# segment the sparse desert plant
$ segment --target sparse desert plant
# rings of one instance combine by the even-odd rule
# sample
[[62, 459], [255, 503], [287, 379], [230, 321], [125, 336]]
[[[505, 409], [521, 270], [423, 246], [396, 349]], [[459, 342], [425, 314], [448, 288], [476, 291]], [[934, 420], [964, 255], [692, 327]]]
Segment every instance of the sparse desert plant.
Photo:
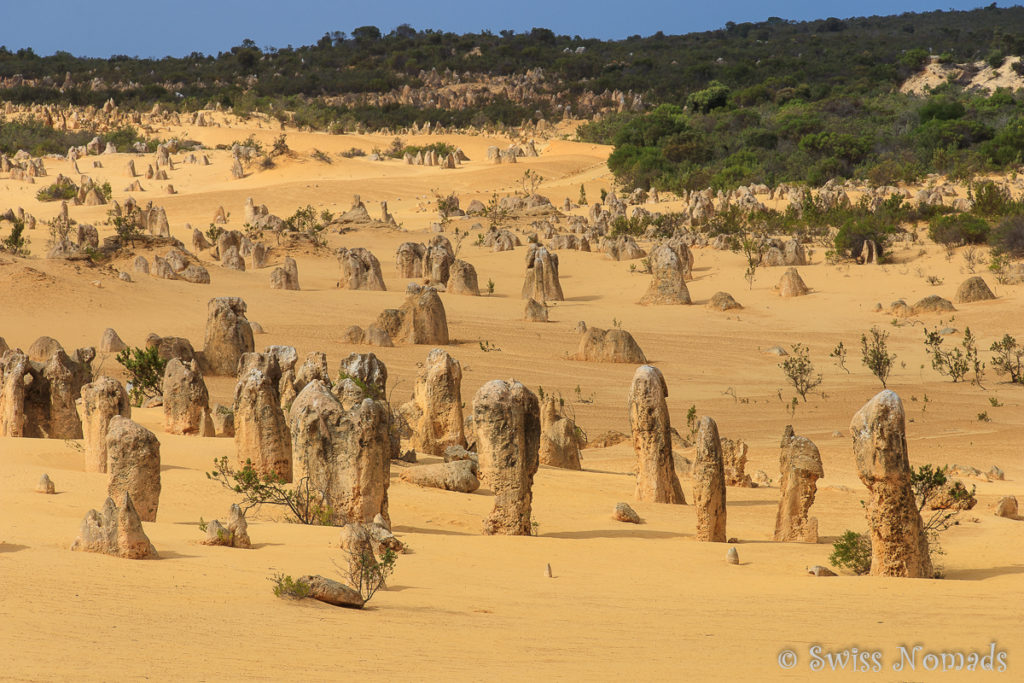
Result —
[[352, 147], [339, 153], [340, 156], [344, 158], [353, 158], [366, 156], [366, 153], [362, 148]]
[[0, 250], [16, 256], [27, 256], [29, 253], [28, 245], [30, 241], [23, 235], [25, 228], [24, 220], [15, 218], [10, 234], [2, 240], [0, 240]]
[[1024, 348], [1017, 343], [1014, 337], [1005, 333], [1002, 339], [991, 344], [990, 350], [996, 354], [991, 359], [991, 366], [998, 376], [1008, 375], [1011, 382], [1018, 384], [1024, 383]]
[[991, 419], [986, 411], [982, 411], [977, 414], [977, 418], [979, 422], [990, 422]]
[[112, 208], [108, 213], [109, 222], [113, 225], [121, 246], [126, 247], [129, 243], [134, 248], [136, 240], [142, 236], [141, 218], [140, 213], [136, 210], [126, 210], [121, 214]]
[[333, 163], [332, 162], [331, 158], [324, 152], [318, 149], [314, 149], [311, 155], [312, 158], [325, 163], [329, 164]]
[[207, 478], [219, 482], [226, 488], [242, 496], [242, 500], [239, 504], [243, 515], [264, 505], [280, 506], [285, 508], [292, 514], [294, 521], [302, 524], [327, 526], [335, 524], [334, 511], [326, 503], [327, 495], [313, 487], [308, 477], [304, 477], [291, 486], [281, 477], [275, 473], [258, 474], [249, 458], [240, 470], [234, 470], [225, 456], [214, 460], [214, 471], [206, 473]]
[[290, 575], [286, 575], [282, 573], [278, 573], [268, 578], [273, 584], [273, 594], [278, 597], [299, 600], [307, 598], [311, 595], [311, 586], [300, 579], [294, 579]]
[[999, 284], [1007, 284], [1009, 279], [1009, 269], [1012, 262], [1011, 258], [1006, 254], [997, 252], [993, 250], [990, 255], [988, 270], [992, 272]]
[[459, 207], [459, 201], [458, 196], [454, 193], [450, 193], [446, 195], [442, 195], [435, 191], [434, 195], [437, 211], [442, 225], [446, 225], [451, 219], [451, 217]]
[[748, 288], [752, 289], [757, 270], [762, 264], [767, 251], [768, 243], [763, 235], [745, 231], [739, 238], [734, 250], [744, 256], [746, 263], [746, 270], [744, 276], [748, 283]]
[[493, 295], [495, 290], [495, 284], [493, 280], [494, 279], [488, 279], [487, 286], [487, 291], [488, 295]]
[[830, 357], [834, 359], [835, 364], [841, 369], [849, 374], [849, 370], [846, 366], [847, 351], [843, 342], [841, 340], [830, 354]]
[[872, 546], [869, 534], [847, 530], [833, 545], [833, 551], [829, 558], [830, 564], [836, 568], [847, 569], [858, 575], [865, 575], [870, 571], [872, 554]]
[[51, 245], [59, 244], [68, 240], [72, 229], [76, 223], [75, 220], [62, 214], [59, 214], [47, 222], [49, 230], [50, 242]]
[[167, 361], [159, 357], [158, 348], [154, 346], [145, 348], [129, 347], [124, 349], [117, 354], [116, 361], [124, 367], [129, 376], [128, 387], [129, 398], [134, 405], [141, 406], [145, 399], [162, 396], [162, 383]]
[[962, 253], [962, 257], [967, 271], [972, 274], [976, 272], [976, 268], [982, 262], [981, 254], [978, 248], [972, 245], [967, 247], [966, 247]]
[[483, 340], [478, 343], [482, 352], [488, 352], [501, 351], [501, 348], [496, 346], [488, 340]]
[[800, 398], [806, 403], [806, 394], [822, 383], [822, 375], [814, 373], [814, 367], [809, 354], [809, 349], [801, 343], [793, 344], [791, 353], [779, 366], [784, 372], [787, 379], [793, 386]]
[[[973, 499], [976, 489], [974, 485], [968, 490], [962, 483], [955, 481], [951, 483], [948, 478], [948, 466], [937, 467], [926, 463], [911, 472], [911, 484], [923, 523], [923, 529], [928, 539], [930, 555], [935, 565], [938, 557], [944, 554], [940, 544], [939, 534], [958, 523], [957, 519], [967, 502]], [[940, 501], [944, 502], [938, 509], [926, 510], [931, 504]], [[941, 571], [936, 565], [936, 577], [941, 576]]]
[[981, 385], [985, 364], [979, 360], [975, 338], [969, 327], [965, 329], [964, 337], [960, 345], [947, 349], [942, 348], [944, 340], [939, 331], [931, 331], [925, 328], [925, 343], [927, 351], [931, 357], [932, 367], [942, 375], [950, 377], [954, 383], [964, 381], [969, 373], [973, 371], [974, 375], [971, 383]]
[[538, 172], [526, 168], [520, 181], [524, 194], [528, 196], [535, 194], [537, 189], [545, 179], [545, 178], [537, 173]]
[[582, 182], [579, 189], [579, 194], [577, 203], [581, 206], [585, 206], [587, 204], [587, 200], [585, 188]]
[[945, 281], [940, 276], [930, 275], [925, 278], [927, 283], [933, 286], [937, 286], [941, 285]]
[[339, 568], [351, 586], [359, 593], [366, 603], [381, 589], [385, 588], [389, 577], [394, 573], [397, 561], [397, 553], [391, 548], [385, 548], [378, 559], [370, 546], [365, 544], [359, 552], [348, 552], [348, 568]]
[[872, 327], [867, 334], [862, 334], [861, 340], [862, 362], [881, 382], [884, 390], [887, 385], [887, 381], [892, 365], [896, 358], [895, 354], [889, 354], [887, 346], [888, 332], [883, 331], [876, 327]]

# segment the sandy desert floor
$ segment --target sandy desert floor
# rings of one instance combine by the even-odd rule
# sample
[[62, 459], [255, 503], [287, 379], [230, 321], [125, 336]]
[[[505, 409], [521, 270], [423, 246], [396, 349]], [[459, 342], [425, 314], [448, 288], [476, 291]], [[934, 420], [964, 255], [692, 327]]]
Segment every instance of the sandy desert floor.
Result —
[[[0, 439], [0, 678], [7, 680], [335, 680], [352, 676], [376, 679], [772, 680], [809, 678], [808, 648], [881, 650], [885, 667], [877, 680], [965, 680], [965, 673], [892, 672], [901, 645], [932, 651], [1006, 650], [1011, 678], [1024, 669], [1024, 522], [995, 517], [987, 508], [1002, 495], [1023, 495], [1024, 390], [989, 374], [984, 388], [950, 382], [932, 370], [924, 352], [922, 324], [894, 325], [874, 304], [938, 294], [950, 299], [966, 275], [962, 260], [929, 243], [897, 250], [893, 265], [826, 266], [820, 248], [801, 273], [813, 294], [784, 300], [772, 291], [784, 268], [763, 268], [749, 289], [738, 254], [697, 248], [692, 306], [638, 306], [650, 278], [598, 253], [558, 252], [565, 301], [552, 308], [548, 325], [522, 322], [523, 249], [495, 254], [467, 239], [459, 255], [496, 284], [493, 297], [443, 296], [453, 341], [449, 351], [462, 362], [465, 402], [489, 379], [512, 377], [575, 401], [576, 419], [588, 433], [629, 429], [625, 398], [635, 366], [573, 361], [576, 321], [605, 328], [620, 320], [667, 378], [673, 425], [684, 429], [688, 407], [715, 418], [722, 435], [750, 443], [749, 473], [761, 469], [777, 480], [780, 435], [787, 423], [818, 444], [826, 471], [813, 509], [823, 537], [818, 545], [771, 543], [779, 488], [728, 489], [728, 536], [737, 538], [740, 566], [725, 564], [727, 545], [695, 542], [693, 507], [636, 503], [630, 443], [585, 451], [582, 473], [542, 467], [533, 484], [537, 537], [486, 537], [479, 533], [492, 496], [422, 489], [397, 479], [404, 463], [393, 464], [389, 504], [395, 532], [412, 550], [400, 556], [394, 580], [362, 612], [275, 598], [267, 579], [272, 573], [337, 575], [337, 529], [290, 524], [269, 507], [250, 523], [253, 551], [202, 546], [198, 519], [224, 518], [234, 496], [204, 476], [215, 458], [234, 455], [233, 440], [164, 435], [161, 409], [136, 409], [132, 417], [161, 436], [163, 490], [158, 521], [144, 526], [162, 559], [138, 562], [68, 551], [84, 515], [106, 498], [106, 475], [84, 473], [81, 451], [61, 440]], [[373, 348], [340, 342], [342, 332], [402, 303], [405, 284], [394, 272], [393, 252], [400, 242], [429, 238], [431, 190], [458, 192], [463, 203], [515, 191], [525, 168], [547, 178], [539, 190], [558, 205], [584, 185], [592, 202], [612, 182], [604, 163], [610, 148], [556, 140], [514, 166], [486, 162], [486, 146], [509, 140], [458, 135], [405, 138], [411, 144], [445, 140], [462, 147], [472, 160], [455, 170], [337, 157], [347, 147], [386, 147], [390, 138], [287, 132], [294, 156], [275, 168], [233, 181], [228, 151], [211, 151], [212, 166], [177, 165], [169, 177], [179, 194], [167, 195], [151, 180], [135, 198], [165, 206], [174, 236], [191, 245], [185, 222], [205, 229], [219, 205], [232, 213], [228, 228], [240, 228], [247, 196], [282, 217], [307, 204], [344, 212], [358, 193], [376, 216], [376, 202], [386, 200], [405, 230], [359, 230], [329, 237], [329, 246], [367, 246], [381, 259], [388, 292], [339, 291], [334, 256], [296, 253], [302, 292], [270, 290], [268, 273], [284, 255], [272, 251], [269, 268], [241, 273], [204, 258], [213, 282], [206, 286], [137, 276], [128, 284], [107, 268], [45, 259], [45, 225], [31, 235], [33, 257], [0, 259], [0, 336], [21, 349], [45, 333], [69, 348], [98, 344], [102, 330], [112, 326], [129, 345], [142, 345], [148, 332], [188, 337], [201, 348], [209, 298], [240, 295], [264, 330], [255, 347], [280, 344], [327, 352], [332, 372], [347, 353], [373, 351], [387, 363], [395, 401], [407, 400], [428, 346]], [[910, 462], [1002, 467], [1006, 481], [976, 482], [979, 505], [943, 536], [945, 580], [807, 576], [805, 565], [826, 564], [833, 539], [866, 526], [848, 429], [852, 414], [881, 388], [859, 361], [859, 338], [874, 324], [888, 331], [898, 361], [889, 383], [906, 404]], [[998, 299], [959, 306], [940, 326], [971, 327], [983, 349], [1006, 332], [1021, 336], [1024, 290], [987, 279]], [[785, 405], [792, 394], [769, 346], [806, 342], [825, 382], [791, 417]], [[254, 125], [163, 130], [159, 136], [185, 135], [212, 147], [254, 134], [267, 145], [279, 131]], [[40, 186], [0, 179], [0, 209], [17, 205], [46, 220], [59, 208], [34, 200]], [[103, 169], [81, 169], [125, 199], [127, 153], [103, 157]], [[720, 290], [731, 292], [745, 309], [723, 314], [702, 305]], [[629, 501], [646, 522], [638, 527], [610, 519], [615, 502]], [[234, 380], [207, 377], [212, 403], [230, 404]], [[106, 207], [71, 207], [71, 217], [101, 227]], [[849, 374], [832, 364], [827, 353], [841, 340], [850, 349]], [[56, 482], [58, 496], [38, 495], [33, 487], [44, 471]], [[100, 354], [93, 369], [124, 378], [113, 357]], [[788, 647], [800, 658], [792, 671], [779, 668], [778, 653]], [[49, 175], [73, 175], [68, 162], [46, 159]], [[333, 164], [310, 159], [314, 147], [331, 155]], [[935, 315], [919, 318], [928, 328], [941, 324]], [[481, 340], [501, 349], [484, 353]]]

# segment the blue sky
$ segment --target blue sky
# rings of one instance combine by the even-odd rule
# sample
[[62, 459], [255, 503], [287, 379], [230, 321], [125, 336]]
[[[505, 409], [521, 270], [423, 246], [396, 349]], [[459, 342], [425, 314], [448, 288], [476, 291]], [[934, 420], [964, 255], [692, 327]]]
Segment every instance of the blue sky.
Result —
[[260, 47], [310, 44], [329, 31], [351, 32], [356, 27], [373, 24], [386, 33], [404, 22], [418, 29], [429, 28], [460, 33], [508, 29], [522, 32], [534, 27], [551, 28], [555, 33], [609, 39], [662, 32], [672, 34], [721, 28], [727, 22], [760, 21], [772, 16], [797, 20], [953, 9], [965, 10], [989, 4], [983, 1], [961, 2], [954, 0], [868, 0], [839, 2], [803, 0], [723, 0], [695, 2], [691, 0], [657, 0], [606, 2], [599, 0], [478, 0], [474, 3], [461, 0], [359, 0], [87, 0], [0, 0], [0, 44], [12, 50], [30, 46], [40, 56], [63, 50], [79, 56], [107, 57], [113, 54], [147, 57], [182, 56], [195, 51], [215, 54], [251, 37]]

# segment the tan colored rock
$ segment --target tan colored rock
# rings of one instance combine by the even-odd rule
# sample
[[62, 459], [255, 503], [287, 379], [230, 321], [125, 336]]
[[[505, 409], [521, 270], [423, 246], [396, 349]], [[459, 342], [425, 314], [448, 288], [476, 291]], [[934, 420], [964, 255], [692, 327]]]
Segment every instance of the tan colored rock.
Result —
[[634, 453], [636, 458], [636, 498], [643, 502], [687, 504], [674, 467], [672, 451], [671, 425], [666, 399], [668, 395], [667, 385], [661, 371], [651, 365], [644, 365], [636, 369], [629, 392], [628, 405]]
[[28, 356], [31, 361], [44, 363], [50, 359], [53, 355], [59, 351], [65, 351], [58, 341], [48, 336], [41, 336], [34, 341], [30, 346], [28, 350]]
[[234, 438], [234, 415], [232, 409], [218, 403], [213, 409], [211, 413], [211, 418], [214, 430], [214, 436], [221, 438]]
[[866, 506], [867, 517], [872, 546], [871, 575], [916, 578], [932, 578], [933, 572], [927, 539], [911, 485], [911, 473], [906, 446], [904, 409], [898, 395], [890, 390], [884, 390], [862, 407], [853, 417], [850, 428], [859, 476], [870, 492]]
[[208, 309], [203, 356], [205, 365], [203, 370], [212, 375], [235, 376], [242, 354], [254, 351], [253, 333], [245, 314], [247, 309], [245, 302], [241, 298], [233, 297], [212, 298], [208, 304]]
[[642, 305], [688, 305], [692, 303], [690, 295], [685, 283], [685, 276], [690, 270], [680, 259], [678, 253], [668, 245], [661, 245], [652, 250], [649, 261], [652, 274], [652, 280], [646, 292], [639, 302]]
[[640, 517], [631, 506], [624, 502], [620, 502], [616, 504], [613, 513], [613, 519], [620, 522], [636, 524], [641, 524], [642, 522]]
[[464, 432], [461, 391], [462, 372], [460, 363], [442, 349], [433, 349], [428, 355], [426, 361], [416, 377], [413, 400], [402, 408], [412, 429], [412, 445], [418, 452], [441, 456], [449, 446], [460, 446], [464, 448], [467, 444]]
[[25, 419], [26, 378], [30, 381], [34, 381], [30, 371], [30, 362], [28, 356], [19, 351], [8, 351], [0, 356], [0, 437], [21, 437], [25, 435]]
[[70, 547], [72, 551], [100, 553], [130, 559], [158, 559], [158, 553], [142, 529], [142, 524], [130, 497], [126, 492], [118, 497], [119, 504], [115, 504], [114, 499], [108, 497], [101, 511], [90, 510], [82, 522], [79, 535]]
[[954, 298], [956, 303], [970, 303], [980, 301], [995, 299], [995, 296], [982, 277], [978, 276], [973, 276], [964, 281], [959, 287]]
[[271, 273], [270, 281], [272, 289], [300, 290], [298, 275], [297, 265], [294, 259], [290, 257], [285, 257], [282, 266], [274, 269]]
[[706, 305], [707, 309], [722, 311], [738, 310], [743, 308], [728, 292], [716, 292], [711, 298]]
[[353, 249], [339, 248], [336, 253], [341, 271], [341, 277], [338, 284], [340, 288], [355, 290], [385, 291], [386, 287], [382, 278], [380, 264], [376, 257], [367, 249], [359, 247]]
[[396, 251], [395, 258], [396, 271], [399, 277], [406, 280], [413, 279], [419, 279], [423, 277], [423, 259], [427, 248], [422, 243], [406, 242], [400, 245]]
[[548, 322], [549, 318], [548, 316], [549, 312], [548, 307], [543, 303], [531, 298], [527, 300], [524, 309], [524, 314], [523, 319], [528, 322]]
[[472, 493], [480, 487], [480, 483], [476, 475], [477, 466], [475, 462], [469, 459], [415, 466], [403, 470], [401, 476], [402, 480], [418, 486], [465, 493]]
[[950, 301], [936, 295], [931, 295], [923, 298], [910, 307], [910, 313], [913, 315], [919, 315], [923, 313], [940, 313], [955, 312], [955, 308]]
[[196, 355], [191, 343], [188, 339], [181, 337], [161, 337], [152, 332], [146, 339], [146, 344], [147, 348], [156, 348], [158, 357], [166, 361], [176, 358], [184, 363], [188, 363], [195, 359]]
[[527, 299], [531, 298], [539, 302], [554, 301], [563, 301], [564, 297], [559, 278], [559, 262], [557, 254], [535, 244], [531, 244], [527, 254], [527, 266], [522, 293], [522, 298]]
[[470, 263], [462, 260], [455, 260], [450, 267], [449, 278], [446, 291], [451, 294], [455, 294], [473, 296], [480, 296], [480, 293], [476, 270]]
[[1014, 496], [1003, 496], [994, 506], [994, 514], [997, 516], [1012, 519], [1019, 519], [1018, 502]]
[[162, 387], [165, 432], [172, 434], [199, 436], [214, 436], [214, 431], [209, 409], [209, 395], [205, 382], [196, 361], [186, 364], [176, 359], [171, 359], [165, 369]]
[[803, 296], [809, 294], [809, 290], [796, 269], [792, 267], [787, 269], [778, 283], [777, 288], [779, 295], [784, 298]]
[[139, 518], [143, 521], [156, 521], [161, 489], [160, 466], [160, 444], [155, 434], [129, 419], [116, 414], [109, 422], [106, 438], [109, 470], [108, 495], [116, 500], [127, 493], [135, 503]]
[[427, 246], [423, 260], [423, 275], [429, 285], [435, 286], [447, 285], [450, 278], [450, 271], [455, 259], [450, 245], [446, 240], [442, 243], [435, 243]]
[[539, 451], [540, 463], [546, 465], [563, 469], [582, 470], [580, 449], [582, 438], [574, 420], [562, 415], [559, 403], [555, 396], [548, 394], [540, 402], [541, 435]]
[[336, 606], [359, 609], [363, 607], [365, 603], [360, 593], [356, 590], [337, 581], [318, 575], [306, 575], [299, 578], [300, 582], [304, 583], [310, 587], [310, 598]]
[[400, 310], [401, 326], [397, 334], [391, 334], [392, 338], [402, 343], [413, 344], [449, 345], [449, 334], [445, 309], [435, 288], [409, 283], [406, 292], [406, 299]]
[[587, 361], [643, 364], [647, 362], [644, 354], [630, 333], [621, 329], [606, 330], [595, 327], [589, 327], [581, 338], [574, 359]]
[[83, 429], [86, 472], [103, 473], [108, 472], [108, 460], [107, 433], [110, 422], [115, 415], [124, 418], [131, 418], [131, 407], [129, 399], [121, 383], [111, 377], [101, 376], [93, 382], [82, 387], [79, 399], [76, 403]]
[[755, 486], [749, 475], [744, 472], [747, 461], [748, 445], [743, 441], [738, 439], [720, 438], [722, 448], [725, 480], [727, 486], [744, 487], [750, 488]]
[[121, 339], [113, 328], [107, 328], [102, 335], [98, 348], [100, 352], [107, 353], [118, 353], [128, 347]]
[[705, 416], [701, 418], [696, 439], [696, 456], [693, 464], [694, 498], [697, 519], [696, 532], [696, 540], [707, 542], [726, 542], [726, 491], [722, 450], [716, 423], [711, 417]]
[[369, 523], [379, 514], [388, 521], [388, 488], [390, 481], [391, 439], [389, 432], [390, 418], [387, 406], [383, 401], [364, 398], [347, 410], [321, 381], [315, 379], [305, 387], [293, 403], [289, 415], [293, 452], [304, 467], [313, 490], [322, 496], [321, 505], [330, 512], [334, 522]]
[[820, 454], [814, 443], [804, 437], [795, 436], [792, 426], [787, 426], [781, 442], [780, 467], [780, 498], [773, 537], [775, 541], [818, 543], [818, 524], [816, 518], [809, 517], [809, 511], [814, 501], [817, 487], [816, 481], [824, 476]]
[[54, 484], [47, 474], [44, 473], [37, 484], [35, 492], [44, 494], [51, 495], [56, 493]]
[[284, 415], [279, 405], [277, 389], [272, 379], [258, 369], [252, 369], [239, 377], [234, 396], [233, 413], [234, 436], [239, 466], [251, 461], [253, 468], [261, 475], [275, 474], [286, 482], [291, 482], [293, 474], [291, 440]]
[[216, 519], [207, 524], [207, 537], [202, 541], [202, 545], [219, 546], [248, 549], [252, 547], [247, 531], [247, 522], [238, 504], [232, 504], [229, 514], [227, 527], [223, 525]]
[[491, 380], [478, 389], [473, 401], [473, 415], [476, 432], [479, 463], [477, 477], [495, 493], [494, 509], [484, 523], [483, 534], [532, 535], [532, 488], [534, 476], [539, 466], [539, 450], [540, 432], [539, 405], [536, 396], [517, 381]]

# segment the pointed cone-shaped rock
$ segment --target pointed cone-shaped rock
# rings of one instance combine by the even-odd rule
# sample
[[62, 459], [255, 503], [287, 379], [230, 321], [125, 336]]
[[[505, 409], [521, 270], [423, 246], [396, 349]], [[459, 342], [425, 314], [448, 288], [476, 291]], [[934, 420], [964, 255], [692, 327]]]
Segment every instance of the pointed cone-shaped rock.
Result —
[[449, 446], [467, 446], [464, 431], [461, 392], [462, 371], [460, 363], [443, 349], [433, 349], [428, 355], [425, 364], [418, 374], [414, 390], [414, 398], [407, 414], [412, 415], [413, 447], [418, 451], [428, 454], [441, 456]]
[[796, 269], [791, 267], [782, 276], [777, 287], [778, 292], [781, 297], [786, 298], [802, 296], [808, 294], [809, 290]]
[[426, 344], [445, 345], [449, 344], [449, 334], [445, 309], [435, 288], [411, 283], [407, 288], [405, 301], [400, 309], [401, 323], [396, 340], [408, 344]]
[[774, 541], [793, 541], [813, 543], [818, 542], [817, 520], [809, 517], [809, 511], [814, 501], [817, 487], [816, 481], [824, 476], [820, 454], [815, 444], [805, 437], [795, 436], [791, 426], [787, 426], [781, 443], [780, 466], [780, 498], [774, 534]]
[[656, 305], [691, 304], [691, 298], [685, 283], [685, 275], [689, 272], [689, 268], [681, 261], [677, 252], [667, 245], [662, 245], [652, 250], [650, 257], [650, 266], [652, 274], [652, 280], [647, 291], [639, 303], [643, 305]]
[[105, 554], [130, 559], [156, 559], [159, 555], [144, 532], [139, 516], [128, 493], [123, 493], [118, 496], [118, 504], [111, 498], [107, 498], [101, 511], [90, 510], [82, 522], [79, 535], [73, 543], [70, 550]]
[[208, 316], [206, 328], [203, 358], [208, 372], [213, 375], [235, 376], [238, 368], [238, 362], [242, 354], [254, 351], [253, 333], [245, 314], [247, 307], [242, 299], [235, 297], [212, 298], [208, 305]]
[[666, 398], [668, 394], [666, 382], [660, 370], [650, 365], [643, 365], [636, 370], [630, 389], [628, 403], [634, 451], [636, 459], [636, 496], [639, 501], [680, 504], [686, 502], [674, 465], [672, 450], [671, 427]]

